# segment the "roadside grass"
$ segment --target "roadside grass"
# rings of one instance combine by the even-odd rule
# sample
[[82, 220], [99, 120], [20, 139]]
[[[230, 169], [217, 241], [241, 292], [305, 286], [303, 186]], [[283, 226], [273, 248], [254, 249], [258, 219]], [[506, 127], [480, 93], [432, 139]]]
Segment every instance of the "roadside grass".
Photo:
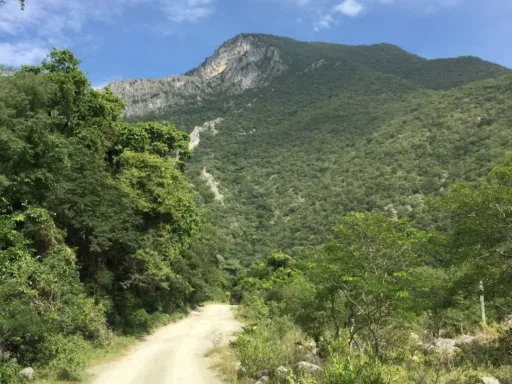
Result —
[[92, 349], [86, 356], [87, 363], [87, 367], [80, 381], [57, 380], [51, 372], [36, 368], [36, 384], [66, 384], [89, 383], [94, 377], [94, 372], [96, 367], [99, 367], [104, 364], [107, 364], [118, 359], [123, 356], [138, 342], [143, 338], [127, 336], [117, 336], [105, 347]]
[[[238, 378], [237, 373], [237, 365], [239, 362], [236, 351], [230, 340], [231, 338], [226, 339], [222, 333], [214, 331], [208, 338], [211, 344], [211, 346], [205, 354], [205, 357], [210, 361], [209, 368], [213, 370], [222, 382], [228, 384], [249, 384], [254, 382], [247, 378]], [[232, 305], [232, 312], [237, 320], [241, 320], [239, 313], [238, 307]]]
[[255, 382], [247, 378], [238, 378], [236, 368], [238, 361], [235, 350], [230, 345], [221, 345], [211, 348], [205, 355], [211, 362], [210, 367], [217, 375], [222, 382], [228, 384], [249, 384]]

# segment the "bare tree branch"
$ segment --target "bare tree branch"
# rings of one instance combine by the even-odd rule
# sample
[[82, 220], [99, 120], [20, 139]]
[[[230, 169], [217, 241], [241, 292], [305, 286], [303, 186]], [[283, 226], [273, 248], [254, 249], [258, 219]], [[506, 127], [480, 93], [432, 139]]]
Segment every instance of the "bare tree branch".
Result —
[[[24, 10], [25, 6], [25, 0], [18, 0], [20, 5], [21, 10]], [[6, 0], [0, 0], [0, 6], [3, 6], [5, 4]]]

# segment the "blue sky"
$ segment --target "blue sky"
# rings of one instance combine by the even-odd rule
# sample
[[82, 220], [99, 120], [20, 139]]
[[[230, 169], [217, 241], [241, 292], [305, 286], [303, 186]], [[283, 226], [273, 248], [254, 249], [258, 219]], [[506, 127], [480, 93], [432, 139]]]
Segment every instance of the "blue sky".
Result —
[[26, 0], [26, 11], [20, 11], [17, 0], [6, 0], [6, 4], [0, 9], [0, 63], [14, 65], [38, 63], [53, 46], [71, 48], [82, 61], [83, 67], [94, 85], [98, 86], [112, 80], [142, 77], [162, 77], [172, 74], [180, 74], [198, 65], [224, 41], [240, 32], [260, 32], [292, 37], [300, 40], [321, 41], [349, 44], [393, 43], [409, 51], [429, 58], [474, 55], [512, 68], [512, 49], [510, 43], [512, 32], [512, 0]]

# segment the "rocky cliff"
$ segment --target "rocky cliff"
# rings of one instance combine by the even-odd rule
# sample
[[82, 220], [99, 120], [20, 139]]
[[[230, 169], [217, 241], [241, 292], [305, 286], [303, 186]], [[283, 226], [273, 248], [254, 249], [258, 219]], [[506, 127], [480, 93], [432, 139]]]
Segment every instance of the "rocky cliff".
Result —
[[125, 117], [132, 117], [155, 113], [168, 107], [182, 105], [188, 103], [201, 103], [203, 99], [211, 97], [220, 92], [236, 95], [248, 89], [266, 85], [270, 80], [286, 70], [286, 65], [279, 50], [262, 42], [252, 35], [240, 35], [224, 43], [213, 55], [197, 68], [192, 70], [181, 76], [171, 76], [161, 79], [141, 79], [126, 81], [117, 81], [110, 84], [111, 90], [122, 98], [126, 104]]

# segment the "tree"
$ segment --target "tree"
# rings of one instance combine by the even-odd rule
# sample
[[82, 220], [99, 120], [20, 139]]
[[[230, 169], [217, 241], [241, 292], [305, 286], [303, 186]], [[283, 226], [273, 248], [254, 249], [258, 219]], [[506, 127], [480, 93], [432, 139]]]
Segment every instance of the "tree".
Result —
[[465, 272], [459, 279], [459, 288], [468, 294], [476, 296], [478, 292], [480, 280], [485, 284], [486, 298], [491, 300], [494, 312], [505, 314], [512, 308], [512, 303], [508, 298], [512, 286], [510, 276], [512, 276], [512, 156], [508, 156], [503, 162], [492, 170], [486, 178], [474, 183], [461, 183], [452, 185], [449, 192], [441, 201], [439, 207], [446, 212], [451, 222], [450, 244], [452, 249], [451, 259], [446, 260], [448, 264], [456, 265]]
[[[406, 302], [411, 299], [412, 286], [409, 278], [409, 270], [418, 264], [423, 243], [429, 238], [427, 234], [412, 227], [407, 221], [394, 219], [382, 214], [373, 214], [353, 213], [344, 218], [336, 229], [335, 240], [326, 245], [315, 261], [314, 280], [324, 287], [324, 293], [330, 296], [331, 309], [334, 313], [336, 303], [341, 303], [346, 319], [343, 323], [349, 328], [351, 342], [357, 343], [357, 335], [363, 332], [372, 342], [375, 360], [379, 360], [380, 350], [380, 332], [392, 321], [408, 321], [413, 313], [409, 309]], [[340, 322], [334, 319], [336, 326], [336, 333], [339, 333]]]
[[[170, 314], [206, 299], [222, 281], [216, 256], [200, 253], [201, 248], [209, 249], [207, 237], [201, 238], [201, 228], [208, 224], [193, 187], [184, 175], [185, 160], [189, 158], [188, 135], [169, 123], [128, 124], [119, 121], [123, 102], [109, 90], [97, 91], [91, 88], [88, 79], [79, 67], [80, 61], [68, 50], [54, 50], [40, 65], [23, 67], [9, 76], [0, 76], [0, 353], [7, 352], [20, 363], [28, 365], [39, 364], [50, 367], [64, 378], [76, 378], [83, 363], [84, 349], [106, 342], [109, 334], [107, 324], [122, 332], [140, 334], [148, 332], [162, 314]], [[17, 365], [11, 361], [7, 366], [2, 357], [0, 361], [0, 383], [10, 382]], [[192, 247], [193, 242], [201, 242], [201, 247]]]

